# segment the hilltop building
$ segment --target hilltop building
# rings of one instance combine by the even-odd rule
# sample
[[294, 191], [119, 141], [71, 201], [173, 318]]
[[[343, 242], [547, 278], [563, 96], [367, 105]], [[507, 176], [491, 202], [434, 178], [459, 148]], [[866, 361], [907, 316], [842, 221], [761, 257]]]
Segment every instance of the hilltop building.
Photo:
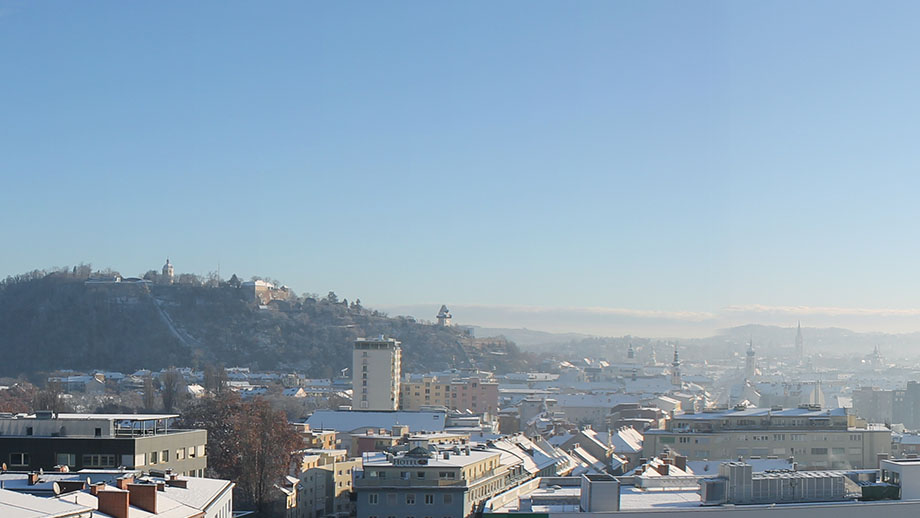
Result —
[[439, 326], [443, 327], [447, 327], [451, 326], [451, 319], [452, 317], [446, 305], [442, 305], [439, 312], [437, 316], [437, 321]]
[[168, 257], [162, 269], [161, 282], [164, 284], [173, 284], [175, 276], [174, 272], [174, 268], [170, 261]]
[[272, 283], [262, 280], [253, 280], [251, 281], [246, 281], [240, 284], [240, 288], [245, 293], [247, 298], [252, 302], [262, 306], [267, 305], [274, 300], [287, 300], [290, 294], [290, 290], [285, 286], [277, 287]]
[[399, 409], [400, 397], [401, 355], [400, 342], [394, 339], [387, 339], [382, 336], [377, 339], [360, 338], [354, 343], [353, 362], [353, 396], [354, 408], [362, 410], [383, 410], [394, 411]]

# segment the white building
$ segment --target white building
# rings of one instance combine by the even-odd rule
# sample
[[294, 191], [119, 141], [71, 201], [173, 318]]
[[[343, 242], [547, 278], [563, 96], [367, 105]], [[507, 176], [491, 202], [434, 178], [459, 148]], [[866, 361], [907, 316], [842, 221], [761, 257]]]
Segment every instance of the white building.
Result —
[[353, 362], [353, 405], [356, 410], [384, 410], [393, 411], [398, 410], [399, 404], [401, 369], [401, 353], [400, 342], [394, 339], [387, 339], [382, 336], [378, 339], [370, 339], [360, 338], [354, 343]]

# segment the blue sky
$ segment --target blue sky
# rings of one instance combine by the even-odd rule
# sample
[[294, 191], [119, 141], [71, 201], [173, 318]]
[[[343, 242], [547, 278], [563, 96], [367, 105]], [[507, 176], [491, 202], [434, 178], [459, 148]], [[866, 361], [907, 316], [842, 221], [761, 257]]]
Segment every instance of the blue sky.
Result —
[[[730, 314], [730, 308], [806, 308], [788, 312], [789, 323], [817, 308], [881, 311], [916, 309], [919, 289], [917, 135], [920, 77], [914, 64], [920, 6], [910, 2], [529, 2], [262, 2], [50, 3], [0, 0], [0, 202], [1, 274], [84, 261], [133, 275], [160, 266], [167, 253], [182, 272], [263, 275], [281, 279], [299, 292], [335, 292], [386, 309], [445, 304], [501, 309], [505, 326], [524, 325], [509, 308], [545, 308], [535, 328], [583, 330], [546, 308], [622, 310], [639, 320], [599, 321], [590, 332], [681, 334], [681, 314]], [[651, 311], [675, 317], [675, 328], [637, 317]], [[919, 328], [910, 317], [897, 330]], [[861, 326], [887, 330], [885, 320]]]

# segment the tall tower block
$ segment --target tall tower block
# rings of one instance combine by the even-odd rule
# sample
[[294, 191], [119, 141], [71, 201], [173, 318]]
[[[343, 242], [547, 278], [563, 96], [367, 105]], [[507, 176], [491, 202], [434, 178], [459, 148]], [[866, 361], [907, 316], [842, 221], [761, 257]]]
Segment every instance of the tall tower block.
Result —
[[354, 343], [352, 376], [353, 380], [353, 407], [357, 410], [385, 410], [394, 411], [399, 409], [399, 403], [401, 368], [401, 353], [400, 342], [394, 339], [387, 339], [382, 336], [377, 339], [358, 338]]
[[797, 332], [795, 340], [795, 352], [797, 357], [800, 361], [804, 359], [804, 344], [802, 334], [800, 321], [797, 326]]

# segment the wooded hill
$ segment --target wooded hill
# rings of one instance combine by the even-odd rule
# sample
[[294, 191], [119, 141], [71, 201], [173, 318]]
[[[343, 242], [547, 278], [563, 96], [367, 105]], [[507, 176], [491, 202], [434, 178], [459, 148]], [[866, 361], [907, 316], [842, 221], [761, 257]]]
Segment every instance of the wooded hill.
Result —
[[514, 344], [503, 339], [473, 340], [462, 329], [440, 327], [405, 317], [393, 317], [330, 297], [295, 297], [260, 306], [238, 284], [222, 282], [213, 286], [190, 284], [164, 285], [137, 280], [120, 282], [93, 282], [90, 274], [80, 275], [76, 269], [47, 273], [38, 271], [0, 281], [0, 375], [10, 376], [61, 369], [102, 369], [129, 372], [142, 368], [157, 369], [172, 366], [202, 367], [207, 364], [250, 367], [254, 369], [303, 372], [314, 377], [330, 377], [351, 366], [352, 344], [356, 338], [384, 335], [403, 342], [403, 371], [412, 372], [470, 367], [501, 372], [526, 368], [529, 359]]

